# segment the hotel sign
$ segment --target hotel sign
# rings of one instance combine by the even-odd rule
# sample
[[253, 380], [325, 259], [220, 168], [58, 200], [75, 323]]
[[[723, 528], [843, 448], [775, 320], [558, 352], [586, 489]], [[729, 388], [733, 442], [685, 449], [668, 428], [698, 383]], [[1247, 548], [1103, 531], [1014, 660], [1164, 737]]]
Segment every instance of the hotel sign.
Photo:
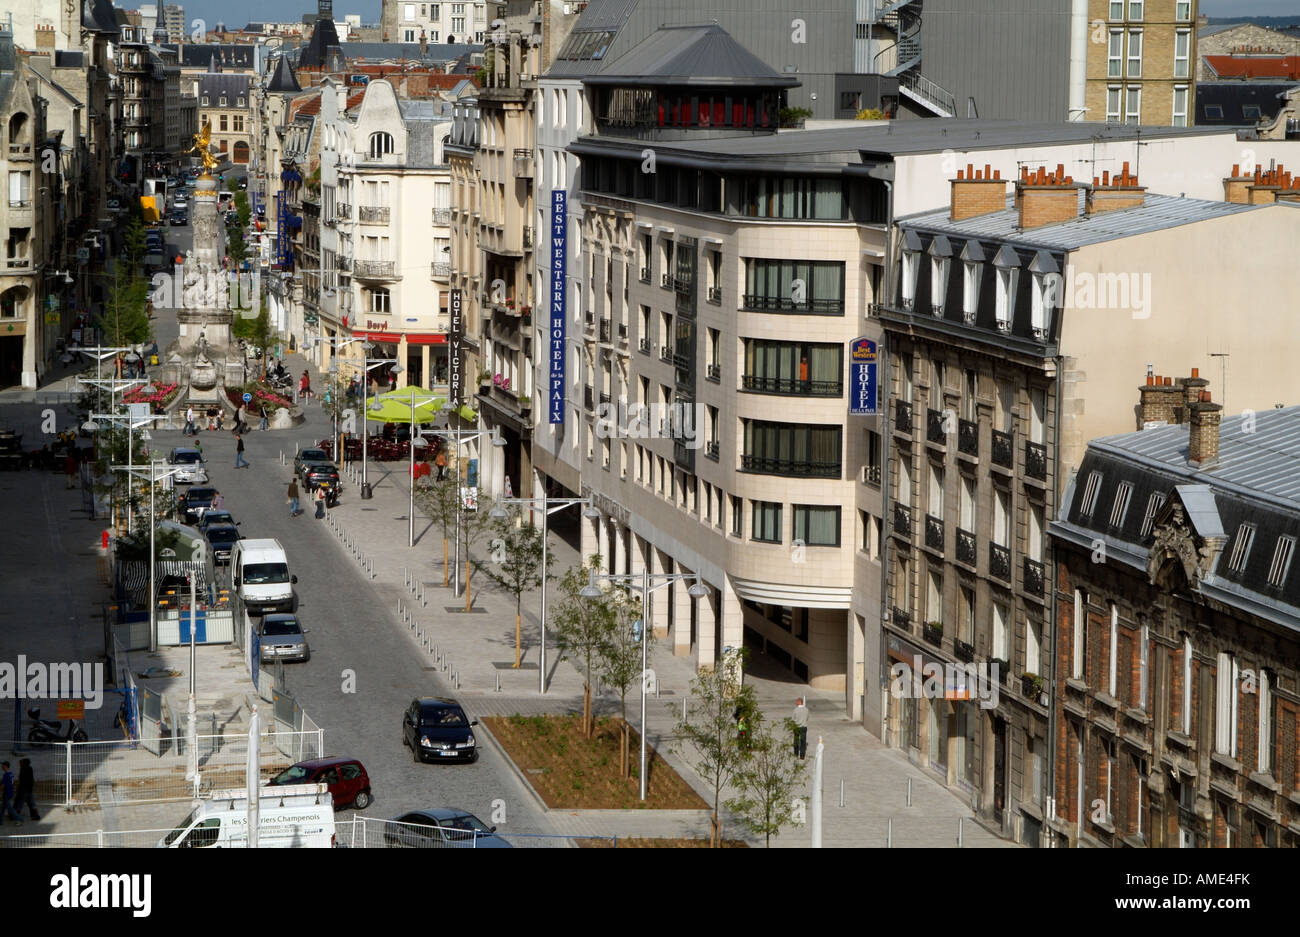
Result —
[[850, 366], [850, 415], [877, 415], [878, 350], [876, 342], [864, 337], [855, 340], [851, 343]]
[[563, 424], [565, 397], [566, 285], [565, 280], [567, 247], [566, 190], [554, 190], [552, 194], [550, 236], [550, 283], [549, 378], [548, 407], [550, 424]]
[[463, 402], [462, 390], [463, 386], [462, 361], [463, 324], [462, 313], [462, 291], [458, 289], [450, 290], [449, 305], [449, 344], [449, 396], [453, 408], [458, 409]]

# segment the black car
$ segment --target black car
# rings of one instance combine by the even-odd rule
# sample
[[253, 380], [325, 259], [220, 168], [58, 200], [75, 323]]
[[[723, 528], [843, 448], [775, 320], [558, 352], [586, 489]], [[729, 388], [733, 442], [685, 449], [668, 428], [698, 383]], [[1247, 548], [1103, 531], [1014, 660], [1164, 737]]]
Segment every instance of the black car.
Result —
[[311, 463], [321, 463], [330, 462], [330, 458], [323, 448], [304, 448], [297, 453], [294, 460], [294, 472], [301, 477], [305, 466]]
[[218, 492], [214, 487], [192, 487], [179, 498], [179, 509], [183, 522], [187, 524], [194, 524], [201, 520], [202, 516], [211, 505]]
[[477, 720], [470, 720], [460, 705], [453, 700], [434, 697], [415, 699], [408, 707], [403, 718], [403, 742], [411, 749], [416, 763], [426, 760], [475, 762], [478, 757], [476, 740], [471, 727], [478, 724]]
[[169, 216], [169, 221], [172, 226], [184, 226], [188, 224], [188, 218], [186, 213], [182, 210], [173, 210]]
[[318, 487], [324, 485], [337, 492], [340, 487], [340, 476], [338, 468], [332, 463], [328, 462], [309, 463], [304, 466], [302, 473], [302, 482], [307, 491], [313, 491]]
[[204, 526], [204, 534], [212, 549], [214, 562], [218, 564], [224, 565], [229, 563], [233, 545], [237, 541], [242, 539], [235, 525], [221, 523]]

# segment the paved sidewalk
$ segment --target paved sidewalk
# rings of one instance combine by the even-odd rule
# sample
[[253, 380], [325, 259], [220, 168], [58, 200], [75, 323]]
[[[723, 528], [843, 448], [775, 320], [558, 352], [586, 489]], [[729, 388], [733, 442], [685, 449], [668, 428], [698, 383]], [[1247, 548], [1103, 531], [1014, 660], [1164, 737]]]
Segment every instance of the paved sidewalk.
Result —
[[[400, 611], [414, 651], [428, 656], [432, 667], [440, 654], [448, 675], [459, 675], [459, 696], [475, 716], [575, 712], [581, 709], [582, 677], [576, 668], [558, 660], [552, 637], [547, 640], [548, 694], [541, 696], [538, 684], [539, 595], [524, 596], [523, 669], [514, 670], [514, 601], [477, 570], [471, 579], [473, 606], [483, 613], [463, 614], [464, 599], [443, 586], [442, 532], [417, 509], [414, 548], [407, 547], [408, 463], [371, 463], [368, 471], [374, 499], [361, 501], [356, 484], [345, 475], [344, 498], [330, 513], [334, 523], [373, 568], [380, 592], [390, 597], [392, 613]], [[843, 715], [841, 694], [747, 674], [765, 713], [778, 722], [791, 712], [797, 694], [809, 697], [809, 770], [819, 735], [825, 741], [823, 841], [825, 846], [885, 846], [889, 821], [893, 820], [893, 846], [956, 847], [960, 819], [965, 846], [1012, 846], [974, 823], [972, 811], [902, 753], [887, 748]], [[672, 732], [694, 676], [693, 657], [673, 657], [667, 642], [660, 642], [652, 665], [659, 679], [659, 694], [649, 703], [647, 738], [708, 802], [712, 795], [671, 747]], [[549, 815], [557, 833], [647, 836], [707, 835], [707, 817], [686, 812], [556, 811]], [[308, 421], [282, 450], [286, 461], [292, 461], [295, 443], [305, 446], [328, 434], [318, 407], [310, 407]], [[577, 550], [555, 535], [551, 547], [556, 575], [578, 562]], [[805, 827], [788, 830], [773, 845], [808, 846], [810, 831]], [[724, 818], [726, 836], [740, 838], [743, 832], [733, 818]], [[617, 699], [608, 694], [599, 698], [600, 711], [617, 711]], [[629, 698], [629, 713], [635, 723], [639, 715], [639, 699]], [[906, 807], [907, 780], [912, 779], [912, 807]], [[844, 807], [839, 807], [841, 778], [845, 784]], [[350, 553], [340, 536], [335, 547]]]

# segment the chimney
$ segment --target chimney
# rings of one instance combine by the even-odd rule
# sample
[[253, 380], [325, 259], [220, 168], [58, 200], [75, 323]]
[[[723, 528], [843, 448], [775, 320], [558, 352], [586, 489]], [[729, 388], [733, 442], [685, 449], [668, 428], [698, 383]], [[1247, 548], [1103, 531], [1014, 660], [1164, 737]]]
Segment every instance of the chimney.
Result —
[[1093, 215], [1115, 210], [1139, 207], [1144, 204], [1146, 187], [1139, 186], [1137, 176], [1129, 172], [1129, 162], [1124, 162], [1121, 172], [1112, 178], [1108, 170], [1103, 172], [1101, 178], [1094, 177], [1092, 186], [1087, 189], [1086, 206], [1086, 214]]
[[1222, 405], [1211, 402], [1211, 396], [1209, 390], [1201, 390], [1197, 401], [1188, 406], [1190, 412], [1189, 421], [1190, 425], [1188, 449], [1189, 462], [1195, 467], [1208, 467], [1217, 463], [1219, 452], [1219, 434]]
[[1147, 424], [1172, 425], [1179, 422], [1177, 410], [1182, 404], [1182, 391], [1173, 387], [1171, 377], [1147, 374], [1145, 385], [1139, 387], [1140, 400], [1139, 429], [1147, 428]]
[[986, 164], [982, 172], [969, 163], [965, 171], [958, 169], [956, 178], [951, 182], [950, 220], [954, 222], [1005, 210], [1006, 181], [1001, 179], [1000, 170], [993, 170]]
[[1182, 387], [1183, 392], [1178, 422], [1182, 423], [1190, 420], [1190, 406], [1199, 401], [1201, 392], [1209, 387], [1209, 381], [1199, 376], [1199, 368], [1192, 368], [1190, 377], [1180, 378], [1178, 382]]
[[1279, 191], [1284, 187], [1282, 179], [1286, 175], [1280, 163], [1275, 169], [1263, 171], [1257, 168], [1252, 183], [1246, 186], [1247, 204], [1269, 204], [1277, 201]]
[[428, 46], [428, 39], [426, 31], [422, 28], [419, 39], [420, 52], [422, 58], [427, 54]]
[[1249, 175], [1241, 175], [1239, 164], [1233, 164], [1231, 175], [1223, 179], [1224, 191], [1224, 202], [1236, 204], [1248, 204], [1247, 188], [1253, 181], [1253, 177]]
[[1035, 172], [1026, 167], [1022, 168], [1021, 178], [1015, 182], [1015, 206], [1018, 213], [1018, 227], [1023, 230], [1056, 224], [1078, 217], [1078, 189], [1070, 176], [1065, 175], [1063, 164], [1059, 164], [1054, 172], [1050, 173], [1042, 166]]

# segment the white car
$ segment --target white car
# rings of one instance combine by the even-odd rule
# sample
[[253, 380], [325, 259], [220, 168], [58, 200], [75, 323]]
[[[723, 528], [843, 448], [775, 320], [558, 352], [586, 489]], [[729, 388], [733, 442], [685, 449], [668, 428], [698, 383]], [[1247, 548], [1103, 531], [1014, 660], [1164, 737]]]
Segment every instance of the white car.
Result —
[[179, 209], [187, 208], [188, 203], [186, 196], [182, 194], [178, 194], [175, 198], [173, 203], [173, 207]]
[[183, 484], [205, 484], [209, 481], [201, 454], [197, 449], [184, 447], [175, 447], [170, 452], [168, 458], [168, 464], [179, 469], [173, 477], [175, 482]]

